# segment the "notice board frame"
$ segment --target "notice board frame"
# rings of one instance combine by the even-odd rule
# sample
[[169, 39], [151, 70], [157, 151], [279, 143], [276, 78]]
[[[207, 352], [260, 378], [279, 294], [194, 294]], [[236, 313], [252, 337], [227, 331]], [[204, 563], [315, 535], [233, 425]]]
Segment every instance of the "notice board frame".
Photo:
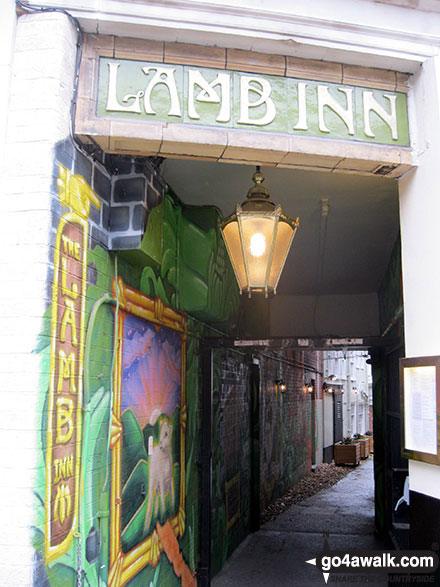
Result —
[[[422, 357], [412, 357], [401, 358], [399, 361], [400, 401], [401, 417], [401, 455], [406, 458], [431, 464], [440, 465], [440, 356], [424, 356]], [[405, 435], [405, 401], [404, 372], [405, 368], [417, 368], [420, 367], [435, 367], [435, 396], [436, 418], [437, 449], [436, 454], [413, 449], [406, 446]]]

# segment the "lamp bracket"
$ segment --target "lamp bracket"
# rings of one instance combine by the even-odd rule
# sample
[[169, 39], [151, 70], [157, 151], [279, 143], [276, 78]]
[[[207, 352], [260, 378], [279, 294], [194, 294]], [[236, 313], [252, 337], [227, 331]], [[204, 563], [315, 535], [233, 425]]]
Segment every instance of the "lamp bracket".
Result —
[[248, 199], [253, 200], [268, 200], [270, 196], [269, 191], [262, 184], [265, 178], [264, 177], [260, 170], [260, 166], [257, 166], [254, 174], [253, 175], [252, 179], [255, 185], [249, 189], [247, 196]]

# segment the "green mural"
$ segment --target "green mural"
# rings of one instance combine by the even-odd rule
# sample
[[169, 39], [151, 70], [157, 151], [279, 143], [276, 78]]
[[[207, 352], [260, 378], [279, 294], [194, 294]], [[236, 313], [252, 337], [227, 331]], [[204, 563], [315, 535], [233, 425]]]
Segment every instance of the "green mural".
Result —
[[200, 320], [230, 329], [237, 324], [239, 299], [235, 278], [222, 238], [217, 227], [219, 215], [214, 207], [198, 207], [184, 206], [169, 195], [164, 198], [163, 203], [152, 211], [149, 216], [145, 235], [139, 249], [129, 255], [144, 256], [148, 264], [143, 270], [140, 282], [140, 290], [152, 297], [159, 296], [166, 303]]
[[[237, 324], [238, 290], [217, 226], [218, 214], [215, 209], [206, 207], [199, 209], [184, 206], [168, 195], [150, 214], [145, 236], [139, 249], [122, 254], [111, 253], [94, 242], [81, 255], [72, 235], [59, 240], [74, 261], [86, 260], [83, 305], [84, 328], [76, 325], [72, 303], [79, 299], [75, 274], [68, 273], [64, 261], [60, 265], [60, 291], [68, 301], [62, 318], [59, 339], [69, 338], [76, 349], [76, 330], [83, 333], [83, 362], [80, 369], [65, 351], [60, 373], [55, 377], [53, 369], [53, 344], [54, 304], [48, 306], [36, 352], [40, 357], [41, 371], [38, 419], [39, 439], [35, 483], [35, 515], [31, 533], [35, 552], [35, 584], [72, 587], [80, 581], [89, 585], [193, 585], [199, 554], [199, 472], [198, 468], [200, 424], [199, 340], [207, 332], [200, 320], [221, 326]], [[175, 405], [167, 411], [161, 405], [151, 406], [149, 420], [138, 426], [142, 419], [128, 408], [121, 411], [121, 421], [115, 421], [115, 371], [118, 367], [121, 331], [115, 323], [115, 312], [121, 316], [122, 302], [114, 289], [118, 279], [131, 291], [137, 292], [160, 316], [177, 308], [185, 319], [184, 381], [180, 383], [186, 394], [186, 404], [182, 408], [180, 392], [174, 391]], [[112, 553], [111, 519], [114, 514], [114, 448], [119, 429], [125, 456], [119, 479], [123, 488], [121, 524], [124, 530], [120, 553], [128, 557], [139, 542], [148, 550], [133, 573], [126, 573]], [[170, 454], [172, 479], [159, 496], [159, 485], [150, 485], [151, 511], [147, 510], [151, 457], [164, 444], [163, 437], [169, 434], [171, 441]], [[51, 380], [60, 381], [72, 395], [79, 389], [75, 377], [79, 377], [82, 393], [78, 395], [78, 422], [72, 420], [68, 402], [54, 419], [50, 417]], [[50, 460], [48, 440], [64, 442], [74, 429], [80, 454], [77, 476], [69, 466], [70, 461]], [[56, 536], [52, 548], [48, 531], [48, 511], [60, 527], [71, 521], [69, 533], [59, 549]], [[53, 497], [55, 509], [48, 503], [48, 468], [56, 472], [53, 481], [60, 479], [62, 489]], [[83, 178], [68, 173], [72, 194], [79, 185], [82, 193], [89, 189]], [[63, 479], [74, 478], [79, 489], [77, 510], [73, 510], [72, 491]], [[68, 224], [73, 202], [65, 199], [63, 211]], [[139, 507], [150, 521], [138, 527]], [[138, 358], [145, 362], [145, 344], [140, 336], [137, 348], [144, 349]], [[149, 322], [137, 317], [136, 328], [141, 328]], [[169, 354], [161, 354], [166, 374]], [[124, 340], [131, 340], [131, 328], [127, 326]], [[136, 460], [131, 468], [129, 455], [135, 450]], [[159, 297], [169, 309], [155, 302]], [[156, 385], [153, 397], [162, 391]], [[162, 344], [169, 348], [170, 336]]]
[[399, 235], [394, 245], [389, 261], [386, 272], [379, 289], [379, 301], [380, 329], [382, 333], [390, 326], [387, 334], [401, 336], [403, 333], [402, 327], [403, 323], [403, 298], [402, 281], [401, 258], [401, 243]]

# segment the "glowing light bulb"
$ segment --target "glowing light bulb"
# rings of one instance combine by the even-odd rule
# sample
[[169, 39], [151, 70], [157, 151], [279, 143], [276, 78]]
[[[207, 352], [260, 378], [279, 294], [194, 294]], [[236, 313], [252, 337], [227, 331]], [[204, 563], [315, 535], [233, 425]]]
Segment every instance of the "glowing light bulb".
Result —
[[264, 253], [266, 249], [266, 241], [264, 235], [261, 233], [256, 233], [252, 235], [250, 243], [250, 251], [252, 256], [257, 257], [261, 257]]

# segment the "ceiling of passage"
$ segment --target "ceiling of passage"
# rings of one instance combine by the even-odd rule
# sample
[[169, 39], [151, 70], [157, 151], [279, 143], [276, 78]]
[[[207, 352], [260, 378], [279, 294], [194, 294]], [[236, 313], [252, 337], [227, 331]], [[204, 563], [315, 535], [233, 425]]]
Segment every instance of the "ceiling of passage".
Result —
[[[300, 225], [287, 260], [278, 288], [279, 294], [307, 295], [356, 294], [378, 292], [399, 227], [397, 181], [381, 177], [370, 177], [348, 174], [263, 167], [262, 171], [266, 178], [264, 184], [269, 190], [273, 201], [280, 204], [287, 215], [300, 218]], [[194, 205], [213, 205], [218, 207], [224, 216], [231, 214], [236, 204], [244, 201], [248, 190], [252, 185], [253, 166], [175, 159], [166, 159], [161, 169], [164, 178], [184, 203]], [[328, 217], [322, 216], [322, 198], [328, 198]]]

